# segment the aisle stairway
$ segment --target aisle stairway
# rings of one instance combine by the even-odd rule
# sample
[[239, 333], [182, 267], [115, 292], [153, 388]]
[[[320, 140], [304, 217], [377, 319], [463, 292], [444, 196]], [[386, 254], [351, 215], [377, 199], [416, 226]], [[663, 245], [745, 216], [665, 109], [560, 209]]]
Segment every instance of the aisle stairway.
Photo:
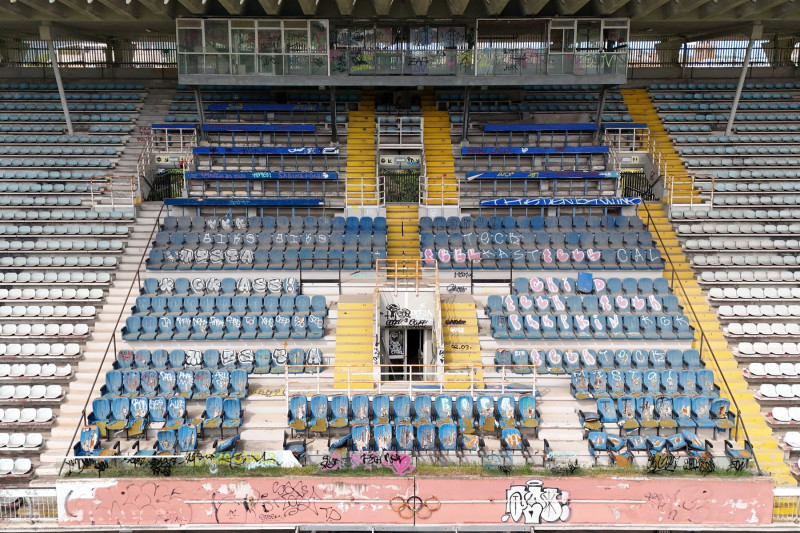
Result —
[[433, 92], [429, 91], [422, 95], [422, 102], [424, 146], [427, 180], [427, 189], [424, 193], [424, 204], [430, 206], [459, 206], [457, 177], [455, 173], [451, 141], [449, 115], [446, 111], [437, 111]]
[[483, 388], [483, 370], [478, 368], [471, 379], [469, 369], [471, 365], [478, 367], [481, 363], [481, 355], [476, 311], [474, 301], [470, 295], [447, 295], [441, 297], [441, 312], [444, 346], [444, 376], [445, 388], [469, 388], [474, 379], [475, 388]]
[[[667, 266], [664, 276], [671, 281], [672, 288], [696, 332], [693, 347], [701, 351], [706, 367], [715, 372], [714, 382], [722, 385], [721, 396], [729, 397], [724, 385], [726, 380], [732, 395], [739, 408], [757, 459], [761, 468], [775, 479], [776, 484], [796, 486], [796, 482], [784, 460], [784, 456], [754, 398], [723, 335], [715, 314], [710, 308], [691, 270], [661, 203], [648, 203], [647, 211], [639, 210], [642, 217], [649, 226], [657, 246], [666, 260]], [[701, 347], [700, 327], [704, 331], [719, 367], [709, 355], [707, 346]], [[673, 270], [680, 283], [672, 281]], [[744, 438], [740, 430], [739, 443], [743, 442]]]
[[693, 187], [691, 178], [673, 145], [649, 96], [646, 89], [622, 89], [622, 95], [634, 122], [646, 123], [658, 149], [666, 160], [668, 176], [672, 176], [672, 188], [665, 183], [666, 190], [664, 195], [671, 194], [672, 199], [671, 203], [678, 204], [693, 204], [701, 201], [697, 190]]
[[375, 314], [373, 295], [341, 295], [338, 304], [335, 338], [334, 383], [334, 389], [372, 389], [374, 380], [373, 375], [373, 342]]
[[398, 260], [407, 259], [416, 260], [420, 258], [419, 221], [418, 204], [387, 204], [386, 208], [387, 230], [387, 260]]
[[347, 135], [347, 156], [346, 177], [347, 207], [375, 206], [379, 205], [377, 185], [375, 177], [375, 113], [374, 94], [365, 90], [362, 94], [359, 110], [349, 112]]

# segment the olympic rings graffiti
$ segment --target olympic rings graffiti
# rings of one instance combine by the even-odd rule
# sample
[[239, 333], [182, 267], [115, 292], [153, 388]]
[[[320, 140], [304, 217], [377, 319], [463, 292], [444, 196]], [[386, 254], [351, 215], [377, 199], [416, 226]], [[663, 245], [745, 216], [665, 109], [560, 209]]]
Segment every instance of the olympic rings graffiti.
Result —
[[407, 498], [396, 496], [390, 500], [390, 505], [393, 511], [399, 514], [402, 519], [409, 519], [415, 516], [420, 519], [427, 519], [442, 506], [440, 502], [434, 495], [424, 500], [417, 496], [411, 496]]

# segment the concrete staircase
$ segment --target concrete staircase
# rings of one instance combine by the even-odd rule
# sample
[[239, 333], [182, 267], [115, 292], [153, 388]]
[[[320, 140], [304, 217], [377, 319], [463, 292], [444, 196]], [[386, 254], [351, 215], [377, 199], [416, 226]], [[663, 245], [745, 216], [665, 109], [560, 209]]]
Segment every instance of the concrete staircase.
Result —
[[458, 206], [459, 202], [457, 177], [455, 173], [450, 131], [450, 121], [448, 111], [437, 111], [433, 92], [429, 91], [422, 95], [422, 102], [424, 145], [427, 181], [427, 187], [424, 193], [424, 203], [429, 206]]
[[[758, 404], [754, 398], [724, 337], [715, 313], [709, 306], [692, 272], [662, 205], [658, 203], [647, 204], [650, 228], [657, 246], [667, 261], [667, 269], [664, 273], [664, 278], [671, 279], [673, 270], [680, 281], [680, 286], [673, 284], [672, 288], [684, 309], [692, 325], [697, 330], [693, 347], [701, 351], [706, 367], [715, 372], [715, 383], [722, 385], [721, 395], [735, 401], [739, 408], [757, 459], [761, 468], [772, 475], [778, 485], [796, 486], [796, 482], [784, 460], [784, 455], [767, 424]], [[700, 327], [704, 331], [708, 346], [701, 346]], [[738, 441], [741, 445], [745, 436], [740, 432]], [[709, 355], [709, 346], [713, 352], [716, 362]], [[724, 387], [725, 381], [730, 389], [730, 395]], [[695, 313], [690, 312], [690, 304]]]
[[621, 91], [625, 103], [634, 121], [647, 124], [652, 138], [656, 146], [666, 160], [667, 168], [667, 176], [672, 176], [672, 184], [665, 180], [665, 198], [668, 193], [671, 197], [671, 203], [686, 204], [701, 203], [699, 192], [693, 187], [692, 180], [673, 145], [649, 96], [646, 89], [624, 89]]
[[144, 203], [139, 206], [138, 215], [112, 283], [107, 294], [105, 303], [98, 315], [91, 337], [83, 347], [83, 359], [74, 366], [75, 377], [70, 383], [64, 399], [57, 412], [50, 438], [45, 441], [40, 465], [36, 470], [37, 477], [33, 484], [51, 485], [57, 475], [64, 456], [71, 453], [70, 444], [81, 422], [84, 405], [87, 417], [91, 410], [91, 401], [98, 396], [106, 371], [111, 370], [115, 360], [114, 339], [118, 350], [124, 347], [120, 331], [139, 293], [139, 280], [137, 280], [143, 255], [148, 250], [152, 230], [158, 219], [162, 203]]
[[338, 304], [335, 338], [334, 381], [334, 389], [372, 389], [374, 381], [373, 340], [375, 321], [374, 301], [372, 295], [341, 295]]
[[417, 204], [390, 204], [386, 206], [387, 230], [387, 259], [394, 260], [411, 259], [416, 260], [420, 258], [419, 245], [419, 216]]
[[444, 347], [444, 378], [445, 388], [468, 388], [474, 383], [475, 388], [483, 388], [483, 370], [478, 368], [472, 377], [469, 370], [470, 366], [480, 367], [481, 363], [481, 354], [476, 311], [474, 301], [470, 295], [447, 295], [441, 297], [441, 312]]
[[378, 185], [376, 179], [375, 154], [375, 134], [376, 124], [374, 95], [363, 91], [358, 111], [349, 111], [347, 133], [347, 158], [346, 175], [347, 207], [378, 206], [379, 202]]

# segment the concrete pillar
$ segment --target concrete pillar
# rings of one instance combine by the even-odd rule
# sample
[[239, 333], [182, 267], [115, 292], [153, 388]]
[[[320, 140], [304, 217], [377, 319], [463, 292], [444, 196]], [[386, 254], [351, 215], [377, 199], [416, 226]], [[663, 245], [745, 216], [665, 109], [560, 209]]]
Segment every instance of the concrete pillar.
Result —
[[655, 45], [656, 54], [660, 66], [664, 67], [673, 66], [679, 66], [680, 53], [682, 42], [678, 40], [661, 41]]
[[796, 37], [790, 37], [784, 36], [780, 37], [776, 36], [768, 42], [761, 44], [763, 50], [772, 67], [780, 67], [793, 66], [791, 55], [798, 40]]

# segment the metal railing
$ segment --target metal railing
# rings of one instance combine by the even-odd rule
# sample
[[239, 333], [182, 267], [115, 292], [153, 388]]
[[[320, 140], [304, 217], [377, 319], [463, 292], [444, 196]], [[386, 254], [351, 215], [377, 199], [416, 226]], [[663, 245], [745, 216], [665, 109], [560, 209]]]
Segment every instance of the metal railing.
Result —
[[[127, 305], [123, 304], [117, 317], [111, 337], [106, 346], [88, 394], [81, 411], [81, 415], [77, 423], [69, 444], [66, 454], [71, 454], [80, 430], [87, 420], [87, 411], [95, 393], [100, 376], [105, 374], [105, 366], [110, 354], [113, 359], [118, 352], [117, 345], [117, 334], [129, 312]], [[144, 247], [139, 260], [134, 278], [131, 282], [124, 301], [128, 302], [135, 287], [139, 292], [143, 284], [141, 276], [142, 266], [148, 256], [149, 245]], [[163, 203], [147, 240], [148, 244], [153, 241], [155, 234], [160, 227], [161, 217], [164, 210]], [[65, 465], [65, 458], [59, 469], [58, 475], [61, 476]]]
[[[702, 360], [706, 361], [710, 359], [717, 371], [716, 373], [722, 380], [723, 389], [727, 394], [733, 407], [731, 411], [735, 416], [735, 424], [730, 433], [732, 438], [742, 445], [745, 441], [751, 442], [747, 429], [741, 415], [741, 411], [735, 396], [732, 392], [724, 371], [717, 358], [708, 336], [704, 329], [687, 290], [680, 277], [671, 257], [667, 252], [662, 255], [666, 262], [669, 282], [671, 288], [676, 295], [682, 296], [684, 303], [684, 314], [694, 319], [695, 328], [695, 340], [699, 344], [698, 349]], [[642, 217], [648, 230], [653, 234], [655, 240], [659, 243], [662, 250], [667, 250], [667, 246], [656, 225], [647, 203], [641, 203], [639, 212], [640, 216], [642, 206], [647, 217]], [[754, 449], [753, 457], [758, 473], [762, 472]]]
[[434, 260], [431, 264], [421, 259], [386, 259], [378, 258], [376, 262], [376, 284], [379, 290], [391, 290], [396, 293], [401, 289], [413, 289], [417, 294], [420, 289], [438, 287], [439, 283], [438, 266]]
[[[63, 68], [75, 67], [86, 68], [128, 67], [141, 68], [177, 68], [177, 54], [175, 34], [168, 35], [147, 35], [125, 36], [117, 34], [108, 40], [94, 41], [83, 39], [54, 39], [53, 44], [59, 66]], [[46, 41], [35, 35], [28, 38], [23, 37], [0, 39], [0, 65], [7, 67], [50, 67], [50, 60]]]
[[[447, 206], [458, 207], [460, 204], [460, 180], [455, 176], [446, 174], [441, 176], [432, 176], [428, 175], [424, 176], [420, 179], [420, 205], [431, 206]], [[438, 194], [431, 194], [431, 187], [438, 189]], [[448, 190], [455, 187], [454, 191]]]
[[11, 524], [43, 522], [53, 522], [58, 520], [58, 513], [55, 487], [44, 487], [40, 488], [14, 488], [0, 489], [0, 523]]
[[376, 116], [376, 146], [378, 149], [387, 147], [406, 148], [421, 148], [423, 144], [423, 116], [417, 116], [411, 117], [381, 116]]
[[385, 205], [385, 195], [384, 178], [381, 176], [347, 176], [345, 179], [345, 206], [352, 208], [372, 208]]
[[800, 521], [800, 488], [796, 487], [777, 487], [774, 489], [773, 510], [772, 516], [774, 521], [792, 521], [796, 522]]

